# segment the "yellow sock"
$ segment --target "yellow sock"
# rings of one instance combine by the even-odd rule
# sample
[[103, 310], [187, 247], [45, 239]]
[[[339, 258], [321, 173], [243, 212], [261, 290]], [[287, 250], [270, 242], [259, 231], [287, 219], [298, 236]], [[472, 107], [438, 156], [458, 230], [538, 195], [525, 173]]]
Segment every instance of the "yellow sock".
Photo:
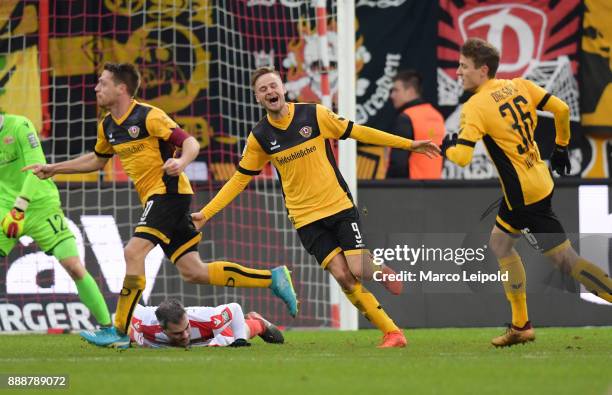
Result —
[[216, 261], [208, 264], [209, 281], [211, 285], [233, 287], [262, 288], [268, 288], [271, 284], [271, 270], [265, 270], [251, 269], [235, 263], [222, 261]]
[[115, 320], [115, 327], [125, 334], [127, 334], [133, 311], [141, 296], [146, 284], [146, 279], [144, 275], [126, 275], [124, 279], [123, 287], [120, 294], [116, 309]]
[[508, 280], [503, 282], [503, 284], [506, 296], [511, 305], [512, 313], [512, 324], [517, 327], [522, 328], [528, 320], [528, 313], [526, 299], [526, 277], [524, 268], [519, 254], [514, 254], [498, 260], [501, 274], [508, 273]]
[[586, 287], [587, 290], [607, 301], [612, 303], [612, 280], [604, 271], [594, 264], [581, 257], [579, 257], [578, 261], [571, 271], [571, 275], [582, 284]]
[[373, 294], [372, 294], [359, 282], [357, 282], [353, 291], [349, 293], [345, 291], [345, 293], [350, 302], [374, 325], [385, 334], [399, 329], [383, 309]]

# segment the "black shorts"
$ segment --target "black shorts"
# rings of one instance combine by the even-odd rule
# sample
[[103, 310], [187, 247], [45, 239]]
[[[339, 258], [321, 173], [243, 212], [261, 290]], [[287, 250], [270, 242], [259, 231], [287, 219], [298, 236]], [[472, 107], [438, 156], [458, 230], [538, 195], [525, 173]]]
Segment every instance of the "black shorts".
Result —
[[562, 245], [568, 240], [566, 234], [562, 225], [552, 210], [551, 206], [552, 194], [536, 203], [510, 210], [506, 203], [505, 199], [503, 199], [496, 219], [496, 226], [504, 232], [520, 237], [521, 234], [525, 236], [526, 240], [537, 250], [544, 253], [549, 252], [553, 249]]
[[191, 195], [181, 194], [168, 194], [166, 195], [153, 195], [147, 201], [133, 236], [145, 239], [161, 246], [166, 256], [174, 263], [183, 255], [192, 251], [197, 251], [198, 244], [201, 239], [201, 232], [197, 231], [191, 219], [190, 213]]
[[360, 253], [366, 246], [361, 230], [361, 226], [357, 209], [353, 207], [306, 225], [297, 229], [298, 234], [303, 245], [308, 252], [315, 257], [324, 269], [331, 259], [338, 253], [342, 251], [349, 255], [352, 253]]

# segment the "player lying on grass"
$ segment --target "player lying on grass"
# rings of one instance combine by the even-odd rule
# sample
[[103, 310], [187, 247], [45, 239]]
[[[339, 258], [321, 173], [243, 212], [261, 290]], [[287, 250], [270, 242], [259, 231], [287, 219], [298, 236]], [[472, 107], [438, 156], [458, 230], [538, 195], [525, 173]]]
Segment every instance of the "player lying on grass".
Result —
[[[93, 152], [68, 161], [47, 165], [40, 164], [27, 167], [43, 180], [56, 174], [89, 172], [102, 169], [113, 155], [117, 155], [139, 194], [143, 210], [132, 237], [125, 247], [126, 274], [117, 305], [114, 326], [83, 334], [89, 342], [102, 347], [129, 347], [127, 331], [132, 313], [145, 287], [145, 257], [156, 245], [160, 245], [168, 259], [175, 265], [184, 280], [190, 283], [207, 284], [221, 286], [269, 288], [285, 302], [292, 317], [298, 313], [297, 300], [287, 267], [280, 266], [272, 270], [251, 269], [235, 263], [222, 261], [203, 263], [198, 253], [198, 245], [203, 235], [194, 227], [189, 214], [193, 190], [183, 169], [197, 157], [200, 148], [198, 141], [184, 131], [161, 109], [136, 101], [135, 97], [140, 84], [140, 76], [135, 65], [106, 63], [95, 88], [98, 106], [109, 111], [99, 123], [97, 141]], [[174, 158], [174, 152], [178, 147], [182, 150], [180, 158]]]
[[[384, 335], [381, 347], [403, 347], [407, 344], [404, 335], [384, 311], [375, 297], [362, 284], [362, 280], [371, 280], [375, 271], [391, 274], [393, 270], [385, 266], [375, 266], [363, 236], [358, 212], [347, 186], [336, 164], [329, 139], [345, 139], [350, 137], [362, 142], [408, 150], [431, 157], [439, 155], [439, 148], [429, 141], [413, 141], [354, 123], [339, 116], [321, 105], [304, 103], [289, 103], [285, 101], [286, 89], [278, 73], [273, 68], [261, 67], [253, 73], [251, 85], [257, 101], [267, 113], [249, 134], [244, 152], [237, 171], [212, 200], [198, 213], [191, 214], [198, 229], [240, 194], [255, 175], [259, 174], [268, 161], [277, 169], [290, 220], [294, 225], [305, 249], [314, 256], [324, 270], [328, 270], [341, 286], [347, 297]], [[402, 282], [386, 281], [382, 283], [392, 294], [400, 294]]]
[[447, 137], [443, 143], [442, 150], [446, 158], [461, 166], [465, 166], [470, 163], [476, 142], [482, 139], [489, 154], [498, 171], [504, 197], [490, 237], [490, 246], [498, 260], [501, 271], [508, 273], [508, 280], [503, 285], [512, 309], [512, 323], [505, 334], [492, 340], [494, 346], [509, 346], [535, 340], [535, 332], [528, 318], [526, 299], [526, 279], [523, 264], [514, 246], [521, 234], [525, 235], [529, 243], [549, 258], [559, 269], [572, 276], [594, 294], [607, 301], [612, 303], [612, 281], [607, 274], [596, 265], [577, 255], [566, 235], [563, 227], [550, 207], [555, 184], [546, 163], [541, 159], [539, 149], [534, 137], [537, 121], [536, 109], [554, 113], [556, 134], [556, 146], [550, 159], [552, 167], [559, 175], [569, 174], [570, 166], [568, 147], [570, 136], [569, 109], [566, 103], [528, 80], [517, 78], [510, 80], [496, 79], [495, 75], [499, 62], [499, 51], [488, 42], [478, 39], [468, 39], [461, 49], [458, 74], [463, 81], [464, 90], [475, 93], [462, 107], [459, 136]]
[[36, 163], [45, 163], [45, 157], [36, 131], [30, 120], [22, 116], [5, 114], [0, 114], [0, 190], [0, 214], [2, 229], [0, 233], [0, 257], [6, 257], [14, 247], [19, 237], [25, 235], [32, 237], [42, 251], [57, 258], [61, 265], [75, 282], [80, 300], [92, 313], [100, 325], [107, 326], [111, 324], [111, 318], [105, 301], [95, 281], [85, 268], [79, 256], [74, 234], [68, 227], [61, 207], [59, 193], [53, 180], [39, 180], [31, 171], [21, 172], [22, 167]]
[[184, 308], [178, 300], [173, 299], [162, 302], [158, 307], [146, 307], [139, 305], [135, 308], [130, 327], [130, 336], [133, 342], [143, 347], [179, 347], [202, 346], [229, 346], [233, 347], [250, 346], [247, 340], [257, 336], [261, 337], [265, 342], [281, 344], [285, 341], [282, 332], [274, 325], [255, 312], [251, 312], [244, 316], [241, 306], [237, 303], [231, 303], [214, 307], [188, 307]]

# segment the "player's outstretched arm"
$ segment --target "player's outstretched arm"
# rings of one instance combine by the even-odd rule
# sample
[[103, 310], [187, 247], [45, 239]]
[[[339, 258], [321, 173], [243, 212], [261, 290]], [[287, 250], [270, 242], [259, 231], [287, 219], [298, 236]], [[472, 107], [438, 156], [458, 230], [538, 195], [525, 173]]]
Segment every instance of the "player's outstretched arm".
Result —
[[439, 157], [441, 152], [439, 147], [430, 140], [414, 140], [411, 147], [410, 151], [423, 154], [430, 158]]
[[402, 149], [411, 151], [417, 153], [423, 154], [431, 158], [436, 157], [440, 155], [440, 148], [429, 140], [415, 140], [415, 141], [401, 137], [369, 127], [355, 124], [351, 130], [350, 137], [363, 143]]
[[97, 170], [102, 169], [108, 160], [108, 158], [99, 156], [94, 153], [88, 153], [77, 158], [70, 160], [53, 164], [32, 164], [23, 168], [22, 171], [26, 171], [31, 170], [35, 175], [41, 179], [45, 179], [51, 177], [56, 174], [64, 174], [85, 173]]
[[254, 176], [259, 174], [269, 160], [269, 158], [263, 150], [252, 133], [248, 136], [246, 146], [244, 150], [242, 158], [238, 165], [238, 169], [234, 174], [210, 202], [197, 213], [192, 213], [192, 220], [196, 228], [200, 228], [217, 213], [229, 204], [243, 191]]
[[323, 106], [317, 104], [317, 121], [324, 137], [329, 138], [337, 138], [341, 139], [352, 138], [363, 143], [408, 150], [425, 155], [429, 157], [435, 157], [440, 155], [440, 151], [439, 147], [428, 140], [423, 140], [415, 141], [388, 133], [376, 129], [361, 125], [355, 124], [351, 121], [339, 116]]
[[209, 203], [198, 212], [191, 214], [192, 220], [197, 229], [199, 229], [210, 219], [216, 214], [232, 202], [246, 187], [252, 178], [253, 176], [244, 174], [237, 170], [232, 177], [228, 181]]

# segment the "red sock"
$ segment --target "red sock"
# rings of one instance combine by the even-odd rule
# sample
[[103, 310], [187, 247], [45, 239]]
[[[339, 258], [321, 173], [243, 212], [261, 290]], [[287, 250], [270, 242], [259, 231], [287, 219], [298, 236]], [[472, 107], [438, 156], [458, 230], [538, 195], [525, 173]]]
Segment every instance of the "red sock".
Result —
[[250, 331], [250, 338], [252, 338], [261, 334], [265, 331], [265, 327], [263, 323], [261, 321], [253, 319], [245, 319], [245, 321]]

